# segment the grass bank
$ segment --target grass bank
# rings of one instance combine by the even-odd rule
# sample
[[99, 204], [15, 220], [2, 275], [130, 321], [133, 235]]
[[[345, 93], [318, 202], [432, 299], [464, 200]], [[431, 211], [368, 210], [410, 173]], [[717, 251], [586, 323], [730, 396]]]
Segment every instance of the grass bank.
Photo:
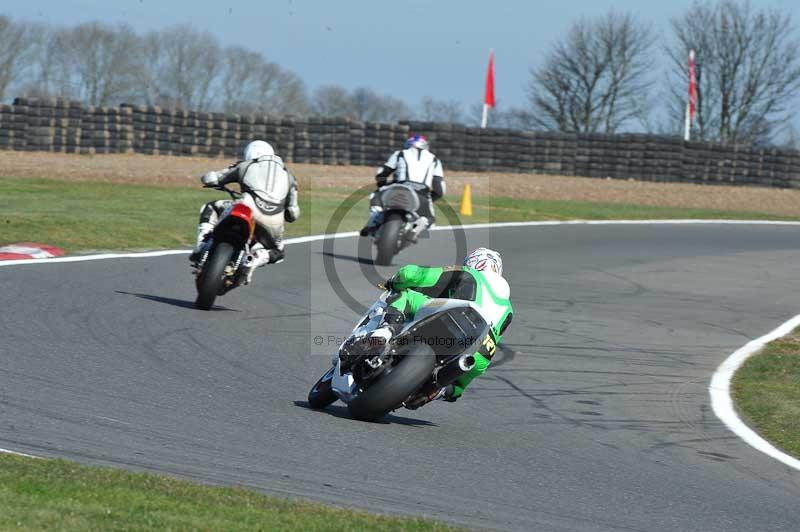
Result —
[[[134, 250], [192, 247], [199, 208], [205, 201], [227, 197], [221, 192], [176, 185], [153, 185], [6, 177], [0, 177], [0, 244], [31, 241], [62, 247], [69, 253], [103, 250]], [[631, 204], [483, 197], [473, 198], [474, 215], [470, 217], [445, 216], [445, 208], [439, 207], [439, 224], [542, 220], [666, 219], [670, 218], [787, 220], [799, 219], [754, 212], [662, 207]], [[367, 197], [354, 197], [352, 191], [325, 188], [300, 191], [303, 216], [294, 224], [287, 224], [287, 237], [322, 233], [329, 230], [346, 231], [359, 229], [366, 219]], [[457, 211], [459, 197], [449, 197], [450, 206]]]
[[166, 530], [253, 531], [257, 530], [352, 531], [444, 531], [453, 529], [442, 524], [420, 519], [381, 516], [309, 503], [268, 497], [251, 490], [203, 486], [158, 475], [135, 473], [113, 469], [83, 466], [60, 460], [43, 460], [0, 454], [0, 530], [49, 530], [53, 531], [120, 530]]
[[745, 421], [766, 439], [789, 454], [800, 458], [800, 328], [790, 334], [770, 343], [759, 353], [749, 358], [735, 374], [732, 383], [732, 394], [737, 408]]

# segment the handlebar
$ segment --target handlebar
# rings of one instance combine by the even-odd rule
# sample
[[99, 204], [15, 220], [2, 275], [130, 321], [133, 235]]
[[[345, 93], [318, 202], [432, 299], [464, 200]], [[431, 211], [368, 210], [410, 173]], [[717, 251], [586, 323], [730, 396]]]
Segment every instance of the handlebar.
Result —
[[222, 191], [226, 192], [230, 195], [233, 200], [237, 200], [242, 197], [242, 193], [238, 191], [231, 189], [224, 185], [204, 185], [203, 188], [209, 189], [213, 189]]

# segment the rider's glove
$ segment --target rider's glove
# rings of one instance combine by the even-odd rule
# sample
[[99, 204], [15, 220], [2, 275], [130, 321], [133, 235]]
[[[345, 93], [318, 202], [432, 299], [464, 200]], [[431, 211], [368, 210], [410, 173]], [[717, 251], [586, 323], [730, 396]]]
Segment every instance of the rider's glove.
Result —
[[219, 177], [220, 173], [215, 171], [212, 171], [202, 176], [201, 181], [204, 186], [217, 186], [219, 181]]
[[298, 219], [300, 214], [300, 210], [298, 206], [289, 207], [284, 210], [284, 220], [289, 223], [292, 223]]
[[[401, 291], [395, 286], [395, 280], [394, 276], [382, 282], [378, 286], [391, 292], [397, 292]], [[391, 303], [394, 299], [392, 301], [388, 301]]]

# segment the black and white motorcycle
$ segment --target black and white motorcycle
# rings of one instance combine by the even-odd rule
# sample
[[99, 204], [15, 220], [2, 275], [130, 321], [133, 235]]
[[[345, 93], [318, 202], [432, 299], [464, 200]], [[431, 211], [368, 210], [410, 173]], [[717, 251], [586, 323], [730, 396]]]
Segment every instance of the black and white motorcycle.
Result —
[[346, 403], [351, 414], [359, 420], [374, 421], [396, 409], [414, 404], [424, 390], [448, 386], [475, 366], [475, 352], [493, 354], [496, 348], [495, 339], [489, 325], [478, 307], [470, 300], [435, 298], [427, 302], [403, 328], [386, 343], [376, 342], [370, 333], [381, 325], [390, 292], [386, 291], [368, 311], [349, 337], [341, 345], [331, 367], [309, 391], [308, 402], [312, 408], [323, 408], [339, 400]]
[[427, 219], [419, 216], [420, 201], [419, 194], [412, 183], [402, 182], [382, 187], [379, 191], [382, 208], [382, 216], [379, 227], [373, 232], [374, 242], [376, 246], [376, 253], [375, 264], [380, 265], [390, 265], [394, 256], [403, 249], [415, 243], [420, 232], [427, 228]]
[[254, 241], [255, 224], [252, 209], [245, 204], [234, 202], [241, 198], [241, 194], [224, 186], [204, 187], [226, 191], [231, 197], [232, 201], [208, 236], [193, 269], [198, 294], [195, 303], [196, 308], [210, 311], [216, 298], [243, 284], [247, 278], [248, 267], [245, 259], [250, 255], [250, 249]]

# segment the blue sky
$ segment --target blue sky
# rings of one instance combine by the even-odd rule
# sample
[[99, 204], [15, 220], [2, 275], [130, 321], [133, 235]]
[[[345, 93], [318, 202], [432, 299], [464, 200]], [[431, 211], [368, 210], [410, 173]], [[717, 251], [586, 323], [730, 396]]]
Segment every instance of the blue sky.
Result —
[[[68, 25], [94, 19], [110, 22], [127, 22], [140, 32], [184, 22], [213, 33], [224, 44], [237, 44], [256, 50], [300, 75], [311, 89], [329, 83], [351, 88], [364, 85], [415, 103], [424, 95], [459, 101], [466, 106], [481, 101], [488, 50], [496, 49], [496, 93], [501, 105], [524, 105], [524, 88], [530, 67], [536, 66], [552, 41], [562, 36], [573, 20], [581, 15], [598, 15], [612, 9], [631, 12], [652, 23], [655, 30], [667, 34], [670, 18], [683, 12], [692, 3], [687, 0], [651, 2], [628, 0], [605, 1], [601, 0], [510, 1], [442, 0], [392, 2], [372, 0], [215, 0], [27, 0], [23, 2], [5, 2], [0, 11], [17, 19]], [[796, 23], [800, 24], [800, 0], [752, 1], [755, 7], [773, 7], [791, 13]]]

